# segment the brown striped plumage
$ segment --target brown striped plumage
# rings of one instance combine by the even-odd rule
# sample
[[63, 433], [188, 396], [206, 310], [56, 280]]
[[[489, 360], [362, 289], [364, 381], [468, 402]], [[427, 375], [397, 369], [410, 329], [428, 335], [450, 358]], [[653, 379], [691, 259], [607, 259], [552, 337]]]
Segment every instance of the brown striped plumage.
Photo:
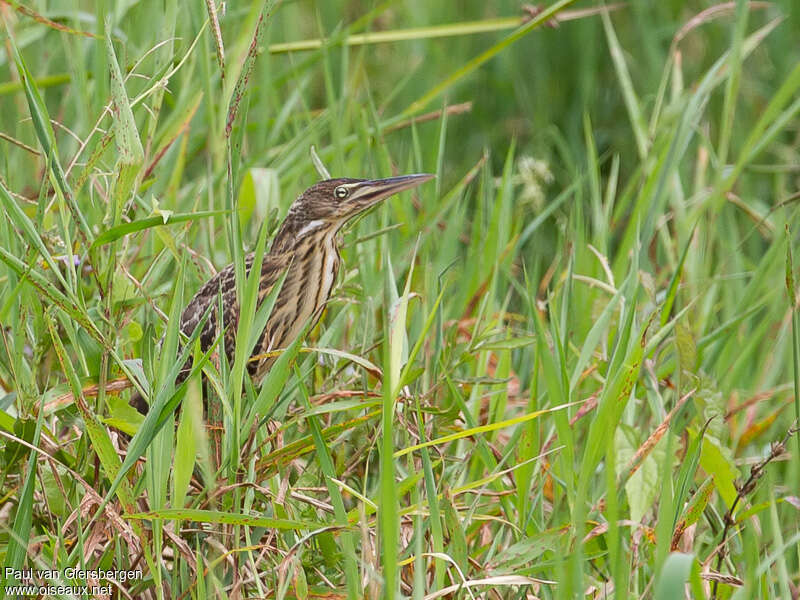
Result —
[[[259, 284], [259, 306], [289, 264], [288, 272], [271, 314], [254, 350], [257, 355], [285, 347], [292, 342], [308, 322], [312, 328], [319, 319], [332, 290], [339, 266], [339, 258], [335, 231], [326, 230], [325, 232], [313, 232], [298, 238], [291, 248], [282, 250], [274, 249], [264, 256], [261, 267], [261, 280]], [[200, 336], [201, 347], [206, 351], [220, 333], [217, 316], [218, 293], [222, 293], [224, 345], [228, 361], [232, 363], [239, 313], [236, 297], [234, 267], [231, 263], [202, 286], [187, 306], [181, 317], [181, 331], [188, 336], [192, 333], [210, 304], [211, 313]], [[259, 378], [265, 374], [271, 361], [263, 359], [248, 363], [249, 374]], [[245, 257], [245, 271], [249, 275], [254, 259], [252, 252]]]
[[[295, 200], [262, 262], [259, 289], [259, 306], [286, 269], [287, 275], [265, 327], [254, 350], [255, 355], [286, 347], [296, 338], [308, 323], [312, 328], [320, 317], [333, 288], [339, 268], [338, 233], [342, 226], [354, 217], [387, 197], [432, 179], [432, 175], [422, 174], [396, 177], [381, 180], [333, 179], [319, 182], [307, 190]], [[200, 335], [201, 346], [205, 352], [222, 332], [226, 356], [232, 364], [239, 315], [233, 263], [220, 271], [200, 288], [181, 314], [180, 328], [185, 335], [190, 336], [210, 306], [209, 317]], [[248, 363], [249, 373], [258, 380], [267, 372], [272, 361], [267, 358]], [[245, 270], [249, 274], [255, 258], [252, 253], [245, 257]], [[221, 326], [217, 316], [220, 293], [223, 316]], [[188, 373], [188, 364], [178, 379], [183, 379]]]

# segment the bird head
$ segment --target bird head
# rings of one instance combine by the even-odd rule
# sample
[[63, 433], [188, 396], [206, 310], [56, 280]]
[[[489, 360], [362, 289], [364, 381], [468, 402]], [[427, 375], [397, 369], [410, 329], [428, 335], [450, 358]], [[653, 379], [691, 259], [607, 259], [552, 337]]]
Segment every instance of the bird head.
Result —
[[294, 201], [271, 247], [271, 252], [281, 252], [289, 250], [309, 235], [325, 234], [338, 231], [346, 222], [390, 196], [415, 187], [433, 178], [432, 174], [414, 174], [380, 179], [364, 179], [340, 178], [321, 181], [310, 187]]
[[319, 221], [339, 227], [349, 220], [383, 200], [397, 193], [413, 188], [434, 177], [429, 174], [413, 174], [381, 179], [364, 179], [340, 178], [321, 181], [307, 189], [292, 205], [290, 212], [302, 215], [308, 222]]

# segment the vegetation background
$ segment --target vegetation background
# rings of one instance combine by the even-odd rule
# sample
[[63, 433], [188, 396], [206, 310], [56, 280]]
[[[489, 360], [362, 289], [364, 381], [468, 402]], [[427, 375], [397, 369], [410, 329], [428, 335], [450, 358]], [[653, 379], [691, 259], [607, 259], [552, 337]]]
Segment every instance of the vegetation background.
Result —
[[[531, 11], [512, 1], [189, 2], [57, 0], [2, 0], [0, 38], [0, 324], [0, 554], [6, 567], [141, 569], [142, 579], [110, 582], [114, 598], [399, 598], [797, 598], [800, 579], [798, 388], [797, 246], [800, 169], [800, 17], [796, 2], [641, 1], [609, 5], [564, 0]], [[262, 386], [254, 388], [239, 362], [220, 365], [195, 353], [195, 372], [186, 385], [175, 387], [178, 312], [203, 280], [268, 237], [292, 200], [327, 170], [334, 176], [372, 177], [435, 171], [436, 181], [385, 203], [347, 231], [340, 284], [319, 327], [281, 356]], [[144, 421], [127, 407], [132, 381], [149, 393], [153, 407]], [[203, 427], [201, 396], [221, 410], [221, 427]], [[60, 575], [38, 583], [85, 584]], [[127, 445], [118, 430], [136, 434]], [[3, 570], [6, 585], [20, 578]], [[240, 297], [253, 298], [244, 280]]]

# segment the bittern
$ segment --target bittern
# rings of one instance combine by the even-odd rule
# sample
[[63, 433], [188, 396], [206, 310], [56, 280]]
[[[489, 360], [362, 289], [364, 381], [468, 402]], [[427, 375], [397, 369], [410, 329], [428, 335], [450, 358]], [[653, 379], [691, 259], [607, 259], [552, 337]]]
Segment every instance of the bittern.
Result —
[[[433, 178], [431, 174], [415, 174], [372, 180], [345, 178], [324, 180], [307, 189], [294, 201], [262, 261], [257, 304], [262, 302], [286, 270], [286, 276], [265, 326], [253, 350], [254, 359], [248, 362], [248, 372], [257, 381], [267, 373], [273, 360], [265, 354], [286, 347], [307, 327], [311, 328], [318, 322], [334, 287], [340, 263], [339, 246], [339, 231], [347, 222], [388, 197], [417, 186]], [[207, 310], [209, 315], [199, 337], [202, 349], [206, 352], [222, 332], [226, 357], [232, 365], [239, 314], [235, 285], [235, 265], [231, 264], [221, 270], [201, 287], [182, 312], [179, 329], [187, 336], [191, 336]], [[245, 256], [245, 270], [249, 274], [255, 259], [252, 253]], [[130, 402], [140, 410], [145, 409], [138, 397]], [[179, 381], [188, 375], [188, 366], [182, 370]], [[217, 315], [221, 293], [222, 320]]]

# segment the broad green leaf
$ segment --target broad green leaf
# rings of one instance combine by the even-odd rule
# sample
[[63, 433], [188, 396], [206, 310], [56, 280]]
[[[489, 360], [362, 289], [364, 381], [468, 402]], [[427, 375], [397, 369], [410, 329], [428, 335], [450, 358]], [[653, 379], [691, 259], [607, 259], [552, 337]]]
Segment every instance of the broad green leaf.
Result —
[[672, 553], [667, 558], [661, 571], [657, 576], [654, 596], [654, 600], [674, 600], [685, 596], [684, 590], [687, 582], [692, 578], [699, 578], [699, 567], [693, 555], [678, 553]]
[[714, 479], [715, 484], [727, 506], [730, 510], [738, 494], [735, 482], [739, 473], [732, 461], [726, 458], [716, 441], [712, 440], [709, 436], [704, 436], [702, 443], [702, 448], [700, 456], [700, 464], [705, 472], [711, 475]]
[[[630, 510], [630, 519], [637, 523], [641, 523], [645, 514], [652, 510], [657, 493], [660, 488], [659, 481], [659, 466], [663, 461], [663, 452], [659, 453], [653, 450], [642, 462], [638, 469], [631, 475], [625, 483], [625, 490]], [[618, 477], [624, 475], [630, 462], [639, 446], [639, 442], [634, 431], [628, 427], [620, 425], [615, 432], [616, 456], [617, 462], [616, 469]]]

